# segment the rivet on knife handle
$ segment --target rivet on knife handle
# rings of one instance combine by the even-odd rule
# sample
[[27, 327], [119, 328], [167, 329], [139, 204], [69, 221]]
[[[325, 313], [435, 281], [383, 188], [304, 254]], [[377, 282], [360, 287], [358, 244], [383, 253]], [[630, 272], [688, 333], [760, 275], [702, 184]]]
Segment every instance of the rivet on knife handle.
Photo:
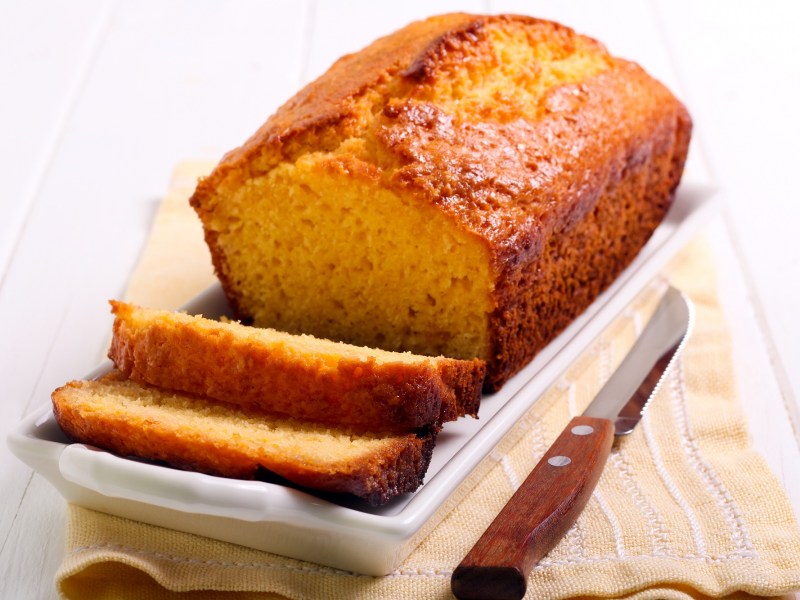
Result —
[[516, 599], [524, 597], [528, 575], [534, 565], [556, 545], [580, 514], [595, 488], [613, 444], [614, 424], [608, 419], [580, 416], [572, 419], [568, 425], [454, 572], [451, 581], [452, 592], [460, 599]]

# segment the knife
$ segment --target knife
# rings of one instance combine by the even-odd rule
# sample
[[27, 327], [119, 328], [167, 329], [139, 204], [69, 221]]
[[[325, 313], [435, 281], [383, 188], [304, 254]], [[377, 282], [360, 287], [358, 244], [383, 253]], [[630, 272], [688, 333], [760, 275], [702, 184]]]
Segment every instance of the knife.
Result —
[[615, 438], [631, 433], [683, 347], [693, 325], [694, 309], [687, 297], [675, 288], [669, 286], [652, 317], [628, 354], [582, 415], [573, 418], [495, 519], [452, 574], [451, 587], [456, 597], [463, 600], [492, 599], [518, 599], [524, 596], [529, 572], [559, 541], [579, 516], [596, 486], [612, 447]]

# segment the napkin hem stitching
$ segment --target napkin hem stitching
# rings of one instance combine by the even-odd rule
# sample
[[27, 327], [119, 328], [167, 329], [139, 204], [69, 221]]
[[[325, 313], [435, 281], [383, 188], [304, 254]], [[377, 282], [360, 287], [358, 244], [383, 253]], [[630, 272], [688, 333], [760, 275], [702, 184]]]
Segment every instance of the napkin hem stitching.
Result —
[[316, 566], [305, 566], [287, 565], [276, 563], [250, 563], [234, 561], [224, 561], [212, 559], [200, 559], [152, 551], [121, 544], [102, 543], [78, 547], [71, 550], [69, 554], [73, 555], [89, 551], [100, 550], [121, 551], [135, 554], [140, 556], [180, 563], [227, 567], [247, 568], [251, 569], [264, 568], [270, 569], [277, 568], [300, 572], [313, 572], [335, 574], [349, 573], [332, 567]]
[[[312, 573], [345, 576], [371, 578], [376, 577], [324, 566], [303, 566], [274, 563], [263, 563], [213, 560], [215, 559], [200, 559], [152, 551], [121, 544], [102, 543], [73, 548], [69, 553], [70, 557], [88, 551], [103, 550], [120, 551], [146, 557], [178, 563], [237, 568], [254, 569], [282, 570], [305, 573]], [[442, 578], [452, 576], [452, 570], [433, 569], [429, 570], [415, 569], [398, 569], [385, 576]]]
[[572, 566], [579, 564], [593, 564], [605, 562], [612, 563], [627, 561], [634, 559], [665, 559], [698, 561], [718, 564], [738, 560], [759, 560], [758, 552], [743, 550], [735, 550], [723, 555], [709, 556], [694, 554], [681, 555], [671, 554], [658, 554], [654, 553], [619, 556], [606, 556], [584, 557], [577, 559], [556, 559], [550, 560], [546, 558], [534, 567], [533, 571], [540, 571], [551, 567]]
[[[73, 548], [68, 555], [75, 555], [84, 552], [104, 549], [122, 551], [138, 555], [177, 563], [255, 569], [283, 570], [295, 572], [370, 578], [376, 577], [324, 566], [304, 566], [275, 563], [263, 563], [213, 560], [215, 559], [200, 559], [146, 550], [122, 544], [103, 543]], [[711, 563], [720, 563], [746, 559], [752, 560], [760, 558], [756, 552], [745, 550], [736, 550], [726, 554], [717, 556], [704, 556], [695, 554], [683, 555], [644, 554], [620, 556], [581, 557], [550, 560], [546, 558], [534, 567], [534, 571], [541, 571], [547, 568], [585, 564], [612, 563], [634, 559], [646, 559], [650, 558], [699, 561]], [[424, 570], [418, 569], [398, 569], [382, 577], [415, 577], [438, 578], [450, 577], [453, 571], [449, 569], [438, 569]]]

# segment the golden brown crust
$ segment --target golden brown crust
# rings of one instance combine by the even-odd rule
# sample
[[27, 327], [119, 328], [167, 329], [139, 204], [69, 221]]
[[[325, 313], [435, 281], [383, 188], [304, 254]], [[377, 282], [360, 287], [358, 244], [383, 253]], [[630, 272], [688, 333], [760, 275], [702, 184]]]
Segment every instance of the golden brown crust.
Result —
[[344, 56], [334, 63], [326, 73], [306, 86], [288, 101], [242, 146], [227, 154], [212, 174], [201, 182], [191, 202], [197, 208], [211, 199], [227, 176], [244, 167], [249, 177], [265, 171], [278, 156], [288, 149], [289, 142], [298, 135], [311, 133], [332, 126], [346, 129], [348, 120], [357, 119], [355, 101], [369, 88], [394, 77], [401, 71], [436, 51], [437, 39], [442, 41], [456, 29], [465, 27], [476, 18], [465, 14], [450, 14], [414, 23], [395, 33], [378, 40], [360, 52]]
[[[114, 373], [99, 382], [73, 381], [54, 391], [52, 397], [55, 417], [65, 434], [73, 440], [102, 448], [124, 457], [130, 456], [165, 462], [177, 468], [232, 478], [253, 479], [260, 476], [262, 469], [275, 474], [299, 486], [321, 491], [354, 495], [374, 505], [384, 504], [397, 495], [414, 491], [422, 482], [430, 461], [436, 435], [433, 430], [385, 437], [369, 451], [354, 459], [326, 461], [323, 455], [314, 463], [301, 462], [269, 450], [238, 443], [236, 439], [197, 435], [187, 417], [176, 417], [166, 409], [162, 418], [140, 420], [106, 402], [96, 403], [86, 396], [101, 394], [106, 398], [112, 397], [120, 388], [119, 396], [123, 401], [127, 392], [121, 386], [129, 386], [119, 374]], [[142, 395], [163, 393], [148, 386], [139, 388]], [[194, 398], [193, 402], [213, 404], [213, 401]], [[170, 423], [170, 419], [178, 419], [176, 424]], [[284, 421], [276, 420], [276, 428]], [[271, 444], [269, 436], [263, 443]], [[179, 427], [185, 420], [186, 428]], [[272, 422], [266, 417], [262, 417], [268, 423]], [[191, 401], [191, 396], [182, 396]]]
[[450, 412], [445, 416], [444, 412], [447, 408], [443, 404], [443, 422], [454, 420], [459, 417], [467, 415], [477, 418], [481, 397], [480, 391], [483, 387], [486, 371], [486, 366], [484, 361], [477, 359], [471, 361], [450, 359], [439, 361], [439, 372], [446, 387], [453, 389], [456, 402], [448, 405]]
[[427, 427], [439, 427], [442, 423], [467, 414], [476, 415], [485, 368], [482, 362], [420, 357], [416, 360], [378, 360], [370, 349], [332, 344], [318, 350], [306, 348], [301, 337], [253, 330], [236, 324], [220, 323], [197, 317], [137, 307], [123, 302], [111, 301], [115, 319], [109, 356], [121, 372], [135, 381], [212, 398], [254, 410], [282, 414], [296, 418], [373, 431], [409, 431]]
[[676, 154], [685, 157], [685, 150], [675, 149], [678, 144], [688, 140], [688, 134], [682, 130], [666, 149], [641, 157], [632, 157], [623, 174], [617, 173], [612, 177], [594, 205], [591, 212], [573, 226], [544, 238], [548, 248], [530, 267], [511, 271], [499, 281], [494, 293], [503, 309], [493, 314], [494, 350], [484, 389], [488, 392], [496, 390], [569, 324], [627, 267], [647, 241], [669, 208], [677, 180], [653, 175], [675, 169]]
[[[537, 196], [539, 190], [530, 190], [530, 198], [559, 197], [557, 205], [536, 200], [526, 206], [524, 190], [516, 190], [517, 197], [508, 205], [519, 213], [503, 221], [516, 224], [546, 205], [546, 211], [532, 221], [534, 226], [491, 230], [490, 235], [505, 236], [494, 240], [498, 276], [494, 294], [497, 311], [490, 317], [494, 348], [487, 370], [486, 391], [494, 391], [525, 364], [593, 301], [637, 255], [668, 211], [681, 176], [691, 133], [691, 119], [683, 106], [670, 93], [632, 63], [621, 63], [618, 67], [582, 84], [583, 106], [574, 114], [543, 119], [536, 132], [527, 131], [533, 146], [552, 158], [547, 164], [563, 174], [540, 188], [545, 196]], [[568, 150], [569, 146], [583, 148], [577, 156]], [[556, 146], [548, 145], [548, 139], [555, 131]]]
[[[279, 161], [292, 161], [306, 151], [334, 151], [345, 138], [360, 137], [368, 149], [358, 156], [338, 154], [327, 160], [353, 176], [366, 176], [401, 195], [430, 203], [488, 249], [495, 280], [489, 328], [491, 351], [488, 357], [486, 390], [496, 390], [604, 290], [639, 251], [668, 210], [685, 162], [692, 122], [684, 106], [666, 88], [633, 63], [611, 57], [601, 44], [556, 23], [512, 15], [484, 16], [456, 14], [415, 23], [336, 63], [331, 70], [287, 102], [243, 147], [229, 154], [210, 177], [200, 182], [191, 202], [206, 223], [220, 197], [249, 178], [266, 172]], [[474, 65], [472, 88], [479, 88], [501, 60], [492, 51], [491, 36], [502, 30], [523, 32], [531, 45], [544, 47], [552, 56], [567, 55], [579, 47], [600, 66], [581, 77], [543, 86], [527, 105], [515, 101], [515, 88], [472, 107], [439, 94], [465, 64]], [[211, 227], [205, 228], [215, 267], [232, 305], [247, 319], [246, 306], [229, 276], [224, 254]]]
[[399, 438], [387, 444], [383, 451], [368, 462], [363, 462], [351, 471], [345, 474], [332, 472], [323, 474], [305, 469], [297, 465], [282, 468], [273, 472], [303, 487], [343, 494], [350, 494], [363, 499], [374, 506], [383, 505], [396, 496], [417, 490], [422, 484], [432, 456], [438, 430], [421, 430], [417, 434]]

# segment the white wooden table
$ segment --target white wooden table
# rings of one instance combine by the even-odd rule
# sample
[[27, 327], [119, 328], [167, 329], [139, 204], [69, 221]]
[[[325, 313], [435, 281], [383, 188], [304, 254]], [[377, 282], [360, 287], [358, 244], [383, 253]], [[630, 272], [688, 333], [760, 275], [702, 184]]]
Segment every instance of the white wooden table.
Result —
[[[798, 186], [800, 123], [800, 46], [795, 30], [800, 21], [800, 5], [794, 3], [669, 0], [615, 0], [611, 2], [406, 0], [387, 7], [376, 1], [145, 1], [85, 0], [79, 3], [2, 0], [0, 4], [0, 168], [0, 439], [24, 416], [49, 400], [49, 391], [93, 368], [103, 352], [111, 321], [106, 300], [122, 294], [174, 165], [185, 158], [215, 158], [245, 140], [279, 104], [338, 57], [417, 18], [440, 12], [520, 12], [557, 20], [603, 40], [615, 54], [636, 60], [685, 99], [696, 122], [690, 168], [722, 191], [725, 207], [707, 230], [720, 264], [720, 283], [734, 337], [740, 387], [755, 443], [789, 492], [796, 513], [800, 513], [800, 451], [798, 447], [800, 379], [800, 200]], [[4, 445], [0, 448], [0, 599], [55, 597], [51, 579], [63, 554], [65, 505], [53, 488], [11, 455]]]

